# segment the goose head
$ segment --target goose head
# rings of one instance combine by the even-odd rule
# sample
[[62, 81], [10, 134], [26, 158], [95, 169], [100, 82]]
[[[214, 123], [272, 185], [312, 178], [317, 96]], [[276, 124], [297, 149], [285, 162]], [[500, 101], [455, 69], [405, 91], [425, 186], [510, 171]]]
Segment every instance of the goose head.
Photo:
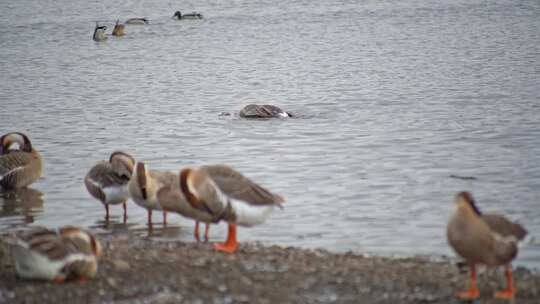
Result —
[[132, 176], [135, 164], [134, 158], [130, 155], [124, 152], [120, 151], [116, 151], [111, 154], [109, 161], [115, 174], [126, 181], [130, 180]]
[[455, 198], [455, 202], [457, 206], [458, 209], [466, 210], [472, 212], [477, 216], [481, 216], [482, 213], [480, 211], [476, 205], [476, 203], [470, 192], [464, 191], [462, 191], [457, 194]]
[[177, 17], [179, 19], [183, 18], [182, 17], [182, 15], [180, 11], [177, 11], [175, 12], [173, 17]]
[[24, 134], [20, 132], [12, 132], [4, 135], [0, 138], [0, 155], [8, 153], [9, 150], [14, 143], [18, 144], [20, 150], [26, 152], [32, 152], [32, 145], [28, 137]]

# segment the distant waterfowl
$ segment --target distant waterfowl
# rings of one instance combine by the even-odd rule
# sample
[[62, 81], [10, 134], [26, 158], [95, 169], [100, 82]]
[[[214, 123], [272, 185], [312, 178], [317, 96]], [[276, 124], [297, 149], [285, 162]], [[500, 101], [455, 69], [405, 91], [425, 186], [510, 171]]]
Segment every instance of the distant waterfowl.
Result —
[[12, 246], [12, 254], [14, 261], [16, 272], [19, 277], [27, 279], [34, 279], [51, 280], [60, 283], [70, 280], [84, 281], [95, 276], [97, 272], [98, 264], [97, 260], [101, 253], [101, 247], [99, 242], [93, 235], [88, 232], [72, 226], [66, 226], [55, 230], [51, 230], [40, 227], [11, 236], [7, 238], [7, 242]]
[[468, 290], [459, 293], [458, 297], [465, 299], [473, 299], [479, 297], [479, 291], [477, 287], [476, 270], [475, 265], [480, 264], [490, 266], [498, 266], [505, 265], [505, 273], [507, 281], [507, 288], [494, 294], [496, 298], [509, 299], [514, 298], [515, 292], [512, 275], [511, 261], [517, 256], [518, 250], [517, 242], [523, 239], [528, 233], [521, 225], [512, 222], [500, 215], [481, 213], [470, 193], [466, 192], [461, 192], [456, 195], [455, 201], [457, 209], [447, 226], [447, 238], [450, 245], [458, 255], [462, 257], [470, 267], [470, 286]]
[[[34, 149], [29, 139], [25, 134], [18, 132], [4, 134], [0, 139], [0, 190], [6, 190], [22, 188], [28, 186], [41, 177], [43, 169], [43, 162], [40, 153]], [[14, 144], [18, 144], [18, 149], [11, 149]]]
[[123, 36], [125, 35], [124, 28], [125, 30], [125, 25], [120, 23], [119, 24], [119, 20], [117, 20], [115, 26], [113, 30], [112, 35], [117, 36]]
[[90, 194], [104, 205], [106, 212], [105, 220], [109, 220], [109, 204], [122, 204], [124, 212], [124, 222], [127, 218], [127, 214], [126, 203], [129, 197], [128, 183], [132, 175], [135, 163], [134, 157], [124, 152], [116, 151], [110, 155], [109, 161], [101, 161], [91, 168], [85, 177], [84, 182], [87, 189]]
[[179, 20], [190, 19], [203, 19], [203, 17], [201, 13], [194, 12], [185, 14], [183, 14], [179, 11], [176, 11], [173, 17], [174, 18]]
[[148, 211], [148, 223], [150, 227], [152, 224], [152, 210], [163, 210], [163, 220], [164, 224], [167, 224], [167, 213], [161, 206], [158, 200], [158, 194], [162, 189], [178, 183], [178, 175], [171, 172], [152, 170], [148, 170], [146, 165], [142, 162], [137, 162], [135, 169], [128, 185], [130, 196], [134, 202]]
[[282, 109], [276, 106], [270, 105], [265, 105], [249, 104], [240, 111], [239, 116], [245, 118], [279, 118], [292, 117], [293, 115], [288, 112], [283, 111]]
[[225, 242], [213, 245], [216, 250], [232, 253], [236, 251], [238, 247], [236, 236], [237, 225], [249, 227], [263, 223], [277, 205], [279, 208], [284, 201], [282, 197], [272, 193], [255, 183], [230, 167], [223, 165], [211, 165], [198, 168], [185, 169], [180, 172], [179, 184], [182, 197], [177, 194], [166, 198], [162, 196], [163, 206], [169, 208], [176, 203], [177, 207], [175, 211], [199, 221], [214, 223], [222, 220], [228, 222], [228, 234]]
[[149, 23], [149, 19], [145, 18], [130, 18], [125, 21], [125, 24], [136, 25], [142, 25], [147, 24]]
[[95, 41], [103, 41], [107, 39], [109, 37], [107, 37], [105, 32], [107, 28], [106, 26], [99, 26], [99, 25], [96, 21], [96, 25], [94, 30], [93, 39]]

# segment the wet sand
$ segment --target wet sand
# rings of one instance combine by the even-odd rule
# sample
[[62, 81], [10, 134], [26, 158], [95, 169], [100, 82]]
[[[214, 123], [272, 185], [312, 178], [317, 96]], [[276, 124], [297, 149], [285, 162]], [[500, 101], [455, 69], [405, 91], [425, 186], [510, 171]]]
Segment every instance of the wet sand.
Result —
[[[24, 281], [16, 278], [5, 245], [0, 248], [0, 303], [241, 303], [459, 303], [454, 296], [455, 292], [466, 285], [467, 273], [459, 270], [452, 261], [443, 257], [436, 259], [426, 257], [400, 258], [380, 257], [349, 253], [333, 253], [323, 250], [312, 250], [256, 244], [242, 244], [237, 254], [230, 255], [213, 251], [208, 243], [165, 242], [123, 234], [100, 236], [104, 251], [100, 261], [97, 277], [85, 283], [73, 283], [59, 284], [37, 281]], [[517, 303], [537, 303], [540, 296], [540, 273], [519, 267], [514, 273], [517, 287]], [[480, 271], [479, 282], [482, 303], [506, 303], [492, 298], [494, 291], [503, 288], [505, 283], [501, 270]]]

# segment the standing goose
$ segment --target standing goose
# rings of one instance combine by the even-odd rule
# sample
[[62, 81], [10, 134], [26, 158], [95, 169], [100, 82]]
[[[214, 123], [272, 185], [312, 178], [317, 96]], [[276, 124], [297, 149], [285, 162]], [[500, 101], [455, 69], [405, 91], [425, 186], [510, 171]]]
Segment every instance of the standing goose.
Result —
[[[40, 153], [34, 149], [29, 139], [25, 134], [18, 132], [4, 134], [0, 139], [0, 190], [6, 190], [22, 188], [28, 186], [40, 177], [41, 177], [43, 169], [43, 163]], [[12, 145], [18, 143], [19, 149], [11, 149]]]
[[109, 220], [109, 204], [122, 204], [124, 212], [124, 222], [127, 218], [127, 214], [126, 203], [129, 197], [128, 183], [131, 177], [135, 163], [134, 159], [131, 155], [117, 150], [110, 155], [109, 161], [101, 161], [91, 168], [85, 177], [84, 182], [87, 189], [90, 194], [104, 205], [106, 212], [105, 220]]
[[52, 280], [58, 283], [61, 283], [67, 280], [73, 280], [84, 281], [95, 276], [97, 269], [97, 259], [101, 254], [101, 247], [97, 239], [90, 233], [72, 226], [64, 226], [56, 231], [40, 227], [19, 234], [8, 238], [7, 242], [12, 245], [12, 253], [15, 264], [16, 273], [22, 278], [33, 279]]
[[517, 256], [518, 250], [517, 242], [526, 236], [527, 232], [521, 225], [514, 223], [499, 215], [491, 214], [484, 214], [478, 209], [472, 196], [469, 192], [461, 192], [456, 195], [455, 201], [457, 209], [447, 226], [447, 240], [456, 253], [463, 258], [470, 267], [470, 286], [468, 290], [457, 294], [461, 299], [473, 299], [479, 297], [476, 278], [476, 264], [482, 264], [488, 266], [498, 266], [505, 265], [505, 271], [507, 282], [507, 289], [497, 292], [494, 297], [504, 299], [513, 299], [515, 294], [512, 275], [511, 261]]
[[167, 213], [161, 206], [158, 200], [157, 194], [161, 189], [178, 183], [178, 176], [171, 172], [152, 170], [148, 170], [146, 165], [142, 162], [137, 162], [132, 177], [129, 182], [128, 186], [130, 195], [134, 202], [148, 211], [148, 223], [150, 227], [152, 224], [152, 210], [163, 210], [163, 220], [165, 226], [167, 223]]
[[[282, 197], [268, 191], [228, 166], [222, 165], [201, 166], [197, 169], [185, 169], [180, 172], [180, 190], [188, 204], [189, 209], [183, 201], [178, 202], [186, 212], [177, 211], [186, 216], [192, 217], [198, 221], [202, 221], [208, 223], [223, 220], [228, 222], [228, 235], [225, 242], [213, 245], [215, 249], [229, 253], [235, 252], [239, 246], [236, 237], [236, 225], [249, 227], [263, 223], [277, 205], [279, 208], [284, 201]], [[164, 202], [165, 207], [172, 202]]]

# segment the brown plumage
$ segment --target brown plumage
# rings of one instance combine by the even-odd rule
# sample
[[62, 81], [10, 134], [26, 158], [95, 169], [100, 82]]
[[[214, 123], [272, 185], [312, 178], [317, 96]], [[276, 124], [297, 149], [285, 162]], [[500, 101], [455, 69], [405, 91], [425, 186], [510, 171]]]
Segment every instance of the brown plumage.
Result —
[[[43, 169], [43, 164], [41, 156], [38, 151], [34, 149], [29, 139], [25, 134], [18, 132], [4, 134], [0, 139], [0, 190], [6, 190], [22, 188], [29, 185], [41, 177]], [[19, 149], [15, 150], [11, 148], [14, 143], [19, 144]]]
[[14, 236], [7, 240], [13, 247], [13, 257], [18, 275], [23, 278], [54, 280], [58, 282], [62, 282], [66, 280], [75, 279], [83, 280], [95, 276], [97, 269], [97, 259], [101, 254], [101, 247], [98, 241], [93, 235], [88, 232], [72, 226], [66, 226], [56, 230], [51, 230], [40, 227], [34, 228], [31, 230], [22, 232]]
[[474, 298], [478, 296], [478, 291], [476, 288], [476, 278], [475, 265], [480, 264], [490, 266], [494, 266], [507, 265], [507, 271], [508, 289], [498, 294], [498, 297], [506, 298], [512, 297], [515, 292], [512, 281], [510, 263], [516, 257], [518, 250], [517, 241], [523, 239], [527, 233], [521, 225], [514, 223], [499, 215], [481, 213], [470, 193], [466, 192], [461, 192], [456, 195], [455, 203], [456, 201], [457, 209], [447, 226], [447, 238], [448, 242], [455, 252], [464, 259], [471, 267], [471, 288], [467, 291], [459, 295], [464, 298]]
[[123, 204], [124, 210], [124, 220], [127, 218], [126, 203], [129, 197], [128, 183], [132, 175], [135, 162], [134, 158], [130, 155], [120, 151], [115, 151], [110, 156], [109, 161], [101, 161], [91, 168], [85, 177], [84, 182], [89, 193], [95, 198], [101, 201], [106, 210], [106, 220], [109, 216], [108, 204]]

